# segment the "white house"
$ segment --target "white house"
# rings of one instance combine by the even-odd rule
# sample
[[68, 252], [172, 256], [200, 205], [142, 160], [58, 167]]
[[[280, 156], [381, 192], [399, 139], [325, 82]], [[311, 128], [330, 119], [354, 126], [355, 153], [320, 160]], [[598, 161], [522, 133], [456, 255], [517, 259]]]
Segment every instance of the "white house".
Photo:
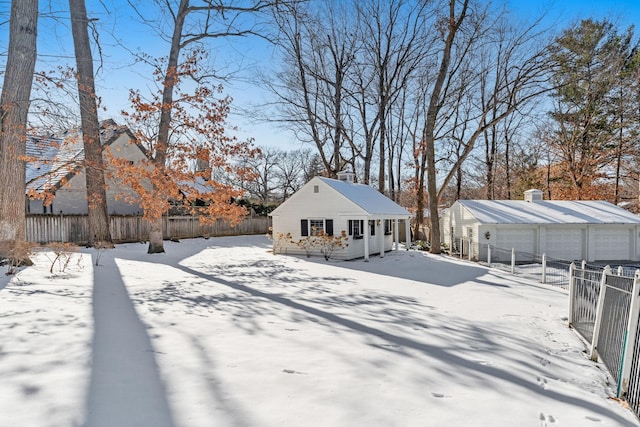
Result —
[[[273, 236], [290, 234], [293, 241], [296, 242], [323, 231], [330, 235], [340, 235], [344, 230], [347, 236], [346, 246], [333, 254], [336, 259], [352, 259], [364, 257], [367, 261], [370, 254], [379, 254], [384, 257], [384, 252], [392, 249], [395, 241], [396, 250], [399, 245], [398, 229], [400, 220], [404, 222], [408, 247], [410, 243], [409, 223], [410, 213], [406, 210], [370, 186], [354, 183], [353, 174], [348, 172], [339, 173], [337, 180], [323, 177], [315, 177], [294, 194], [271, 213]], [[284, 241], [276, 246], [278, 253], [305, 254], [304, 250], [294, 243]]]
[[[27, 192], [26, 208], [28, 213], [88, 214], [88, 203], [86, 197], [86, 177], [83, 164], [84, 160], [84, 150], [81, 133], [77, 131], [68, 131], [61, 134], [49, 136], [30, 136], [27, 140], [26, 188]], [[118, 126], [112, 119], [101, 123], [101, 142], [104, 147], [108, 146], [113, 156], [126, 158], [132, 163], [140, 161], [146, 158], [144, 150], [138, 143], [127, 126]], [[142, 214], [142, 209], [139, 205], [126, 202], [121, 196], [126, 193], [135, 194], [116, 178], [105, 177], [108, 214]]]
[[[545, 254], [550, 257], [568, 260], [609, 261], [638, 261], [640, 248], [640, 217], [605, 201], [544, 201], [540, 190], [528, 190], [525, 194], [525, 200], [460, 200], [455, 202], [441, 218], [443, 242], [452, 247], [454, 240], [461, 238], [466, 246], [470, 240], [472, 253], [485, 260], [487, 246], [518, 251], [533, 254]], [[491, 259], [495, 259], [494, 251]]]

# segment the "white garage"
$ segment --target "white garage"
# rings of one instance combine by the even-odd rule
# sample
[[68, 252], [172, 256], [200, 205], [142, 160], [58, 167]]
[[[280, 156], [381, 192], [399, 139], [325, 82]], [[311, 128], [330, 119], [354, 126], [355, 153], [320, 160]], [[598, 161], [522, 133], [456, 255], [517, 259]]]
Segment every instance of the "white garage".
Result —
[[557, 227], [547, 230], [546, 239], [546, 254], [551, 257], [556, 258], [574, 260], [580, 260], [585, 258], [584, 248], [586, 243], [585, 236], [585, 229], [579, 228], [572, 228]]
[[542, 199], [542, 191], [530, 190], [525, 193], [525, 200], [458, 200], [443, 214], [442, 221], [443, 244], [457, 248], [455, 242], [464, 241], [464, 247], [471, 248], [472, 254], [482, 259], [486, 256], [488, 246], [496, 250], [491, 254], [508, 252], [514, 249], [519, 252], [545, 254], [550, 257], [566, 260], [611, 261], [638, 261], [640, 248], [640, 216], [634, 214], [605, 201], [547, 201]]
[[514, 249], [519, 252], [536, 253], [536, 230], [528, 228], [514, 228], [512, 229], [506, 228], [499, 233], [496, 233], [496, 246], [502, 248]]
[[615, 260], [628, 260], [627, 255], [632, 248], [633, 244], [632, 239], [634, 234], [632, 228], [622, 227], [624, 228], [614, 228], [594, 227], [592, 234], [596, 243], [594, 246], [595, 259], [604, 261]]

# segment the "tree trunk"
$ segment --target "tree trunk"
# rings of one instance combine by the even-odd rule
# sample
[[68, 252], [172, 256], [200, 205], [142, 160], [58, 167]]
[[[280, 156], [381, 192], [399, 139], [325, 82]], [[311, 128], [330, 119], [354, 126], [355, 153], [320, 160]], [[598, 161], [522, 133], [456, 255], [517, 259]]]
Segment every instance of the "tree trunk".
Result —
[[151, 219], [150, 224], [148, 254], [160, 253], [164, 253], [163, 238], [163, 218], [161, 215], [160, 217]]
[[[169, 144], [170, 127], [172, 118], [173, 96], [173, 92], [177, 79], [178, 63], [181, 47], [181, 40], [183, 27], [186, 16], [188, 14], [189, 0], [180, 0], [180, 2], [177, 13], [174, 18], [175, 20], [167, 66], [163, 82], [163, 90], [162, 103], [157, 141], [155, 148], [155, 154], [153, 160], [154, 167], [162, 174], [165, 170], [166, 156]], [[148, 253], [164, 253], [162, 230], [162, 212], [155, 212], [152, 214], [151, 227], [149, 241]]]
[[3, 86], [0, 98], [0, 179], [2, 183], [0, 187], [0, 243], [12, 245], [25, 239], [25, 179], [25, 161], [27, 124], [31, 90], [36, 58], [36, 45], [38, 6], [38, 0], [12, 0], [11, 7], [8, 53]]
[[427, 110], [426, 121], [423, 136], [425, 147], [422, 157], [422, 167], [424, 171], [426, 164], [427, 184], [427, 192], [429, 196], [430, 234], [430, 253], [437, 254], [441, 253], [440, 230], [438, 207], [439, 199], [438, 195], [435, 150], [435, 127], [441, 105], [441, 96], [443, 88], [449, 69], [454, 40], [457, 32], [466, 16], [469, 0], [463, 0], [461, 13], [457, 18], [455, 12], [456, 0], [449, 0], [449, 9], [448, 26], [440, 64]]
[[99, 123], [98, 119], [91, 48], [88, 33], [88, 20], [86, 11], [85, 0], [69, 0], [70, 13], [77, 68], [77, 78], [85, 161], [86, 185], [88, 206], [89, 238], [89, 245], [96, 247], [113, 246], [111, 238], [107, 213], [106, 190]]

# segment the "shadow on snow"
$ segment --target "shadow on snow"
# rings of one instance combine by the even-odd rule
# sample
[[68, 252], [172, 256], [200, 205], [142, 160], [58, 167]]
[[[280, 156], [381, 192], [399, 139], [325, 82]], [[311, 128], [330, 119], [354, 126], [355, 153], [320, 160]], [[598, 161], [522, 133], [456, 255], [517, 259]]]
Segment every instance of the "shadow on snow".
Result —
[[[403, 357], [419, 357], [437, 360], [445, 366], [447, 374], [464, 384], [472, 380], [479, 382], [497, 378], [518, 386], [530, 393], [542, 394], [546, 397], [595, 412], [624, 424], [626, 420], [606, 407], [575, 397], [541, 387], [533, 381], [491, 364], [478, 363], [478, 355], [500, 354], [502, 340], [509, 339], [521, 348], [523, 353], [545, 355], [544, 349], [531, 350], [531, 344], [526, 337], [495, 336], [495, 332], [471, 324], [463, 319], [439, 313], [435, 308], [421, 303], [414, 298], [367, 290], [366, 294], [349, 290], [349, 279], [336, 277], [295, 276], [296, 270], [274, 259], [244, 260], [238, 264], [211, 265], [205, 272], [174, 262], [169, 265], [199, 279], [210, 286], [212, 295], [205, 295], [180, 283], [165, 283], [157, 290], [138, 296], [148, 301], [183, 305], [187, 308], [200, 308], [204, 310], [221, 310], [237, 319], [236, 325], [251, 334], [261, 333], [264, 326], [261, 320], [269, 316], [278, 316], [294, 322], [315, 322], [337, 334], [349, 332], [364, 338], [370, 345]], [[431, 269], [425, 276], [418, 276], [416, 272], [395, 271], [393, 276], [444, 286], [449, 286], [477, 279], [489, 271], [485, 268], [461, 265], [439, 257], [427, 262]], [[374, 261], [367, 263], [342, 262], [333, 265], [381, 274]], [[419, 337], [421, 333], [442, 337], [446, 344], [438, 345], [422, 342]], [[528, 361], [516, 360], [526, 370], [540, 370], [545, 368], [531, 365], [533, 358]], [[167, 259], [136, 256], [137, 260], [166, 264]], [[344, 285], [344, 292], [333, 290], [329, 285]], [[251, 273], [242, 274], [243, 267], [248, 267]], [[471, 349], [469, 359], [463, 355]], [[452, 268], [459, 271], [448, 275]]]
[[175, 426], [166, 395], [165, 386], [160, 376], [153, 349], [145, 326], [138, 316], [116, 265], [111, 254], [105, 253], [101, 258], [103, 266], [94, 267], [93, 311], [94, 331], [92, 350], [91, 375], [86, 404], [86, 416], [85, 427], [106, 427], [132, 425], [162, 427], [171, 427]]

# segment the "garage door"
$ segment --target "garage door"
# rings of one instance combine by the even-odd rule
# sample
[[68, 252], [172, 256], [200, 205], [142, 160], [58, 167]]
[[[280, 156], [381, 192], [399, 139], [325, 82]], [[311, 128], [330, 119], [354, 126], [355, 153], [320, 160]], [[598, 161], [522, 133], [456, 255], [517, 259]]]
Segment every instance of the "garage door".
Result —
[[499, 248], [511, 250], [513, 248], [518, 252], [535, 253], [536, 230], [532, 229], [497, 229], [496, 246]]
[[580, 229], [566, 229], [547, 227], [546, 242], [546, 247], [542, 250], [547, 256], [560, 259], [573, 261], [576, 260], [582, 260], [584, 257], [583, 251], [584, 243], [584, 232]]
[[595, 228], [592, 234], [594, 240], [593, 245], [595, 249], [595, 254], [594, 258], [596, 261], [619, 260], [632, 260], [633, 258], [630, 253], [630, 229], [600, 228]]

